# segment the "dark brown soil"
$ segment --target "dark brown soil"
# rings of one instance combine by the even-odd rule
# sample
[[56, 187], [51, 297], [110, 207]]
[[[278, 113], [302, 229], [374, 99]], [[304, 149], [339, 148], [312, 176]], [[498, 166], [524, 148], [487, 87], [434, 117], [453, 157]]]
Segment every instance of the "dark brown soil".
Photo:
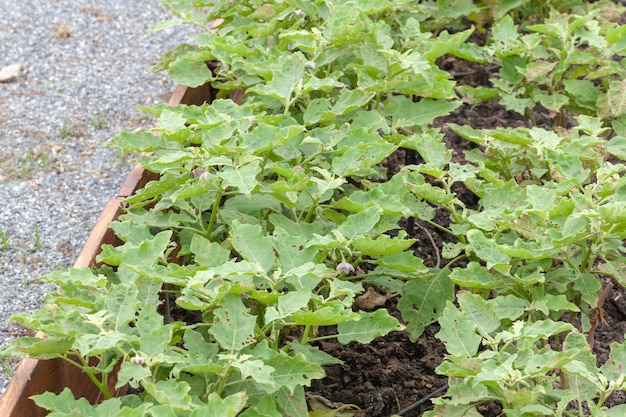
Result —
[[[408, 411], [404, 409], [446, 385], [448, 378], [437, 375], [433, 370], [443, 361], [446, 351], [444, 346], [435, 336], [439, 329], [437, 324], [428, 327], [416, 342], [410, 342], [407, 332], [397, 332], [378, 339], [367, 345], [355, 343], [344, 345], [331, 341], [322, 342], [319, 346], [325, 351], [342, 360], [344, 364], [325, 366], [326, 378], [314, 382], [311, 388], [307, 390], [309, 396], [320, 396], [336, 404], [354, 404], [364, 411], [357, 416], [370, 417], [387, 417], [404, 410], [401, 414], [406, 417], [417, 417], [433, 407], [429, 401]], [[463, 160], [465, 150], [472, 149], [475, 145], [460, 137], [447, 127], [448, 122], [480, 128], [532, 126], [531, 119], [507, 110], [495, 100], [476, 105], [464, 104], [447, 117], [438, 119], [434, 126], [441, 128], [448, 146], [453, 152], [453, 160]], [[604, 307], [606, 324], [602, 324], [597, 328], [594, 349], [600, 364], [608, 359], [609, 345], [615, 341], [622, 342], [626, 331], [626, 291], [617, 285], [607, 299]], [[413, 250], [430, 267], [439, 266], [442, 244], [452, 239], [429, 225], [407, 220], [401, 224], [413, 238], [422, 243]], [[439, 63], [442, 68], [460, 74], [457, 83], [468, 85], [484, 85], [488, 83], [486, 73], [494, 70], [450, 57], [443, 57]], [[533, 118], [537, 126], [550, 129], [554, 126], [554, 115], [539, 106], [533, 111]], [[384, 167], [390, 175], [396, 172], [405, 164], [405, 153], [402, 149], [386, 161]], [[466, 205], [475, 207], [478, 199], [468, 190], [458, 189], [457, 194]], [[486, 417], [494, 417], [502, 415], [498, 404], [490, 404], [478, 410]], [[615, 393], [606, 406], [626, 403], [625, 393]], [[385, 305], [395, 316], [400, 317], [392, 300]], [[438, 213], [437, 222], [445, 225], [448, 221], [446, 213]]]

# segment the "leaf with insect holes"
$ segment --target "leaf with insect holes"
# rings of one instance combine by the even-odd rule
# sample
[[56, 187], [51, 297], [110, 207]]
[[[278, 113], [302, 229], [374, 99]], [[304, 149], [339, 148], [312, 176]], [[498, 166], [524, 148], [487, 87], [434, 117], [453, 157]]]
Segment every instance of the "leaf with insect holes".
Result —
[[599, 99], [599, 116], [603, 118], [617, 118], [626, 115], [626, 80], [623, 79], [619, 81], [612, 81], [609, 83], [609, 87], [605, 95], [601, 96]]
[[224, 298], [220, 307], [214, 311], [215, 321], [208, 331], [222, 347], [230, 352], [235, 352], [240, 350], [249, 344], [253, 335], [256, 322], [255, 317], [249, 315], [247, 309], [238, 295], [232, 294], [228, 294]]
[[137, 286], [133, 285], [120, 284], [112, 287], [108, 292], [105, 303], [106, 303], [106, 309], [112, 313], [109, 319], [116, 330], [122, 329], [127, 324], [135, 319], [137, 308], [139, 305], [140, 301], [138, 297], [139, 293]]
[[123, 361], [117, 374], [117, 381], [115, 387], [117, 389], [121, 388], [129, 384], [134, 388], [138, 387], [140, 381], [146, 378], [150, 378], [152, 375], [151, 368], [132, 363], [129, 361]]
[[384, 102], [382, 113], [387, 116], [391, 116], [393, 120], [393, 128], [398, 129], [413, 127], [427, 127], [438, 117], [446, 116], [452, 111], [461, 105], [461, 102], [455, 101], [451, 101], [435, 100], [427, 98], [415, 103], [409, 98], [401, 96], [393, 96]]
[[312, 380], [317, 379], [322, 379], [325, 375], [324, 371], [319, 365], [309, 362], [302, 353], [291, 356], [281, 351], [278, 354], [266, 361], [266, 364], [274, 368], [274, 372], [272, 374], [272, 378], [277, 387], [281, 387], [286, 389], [293, 394], [299, 387], [310, 386]]
[[422, 334], [426, 326], [436, 321], [441, 315], [448, 301], [454, 299], [454, 284], [449, 277], [449, 270], [445, 269], [430, 280], [423, 282], [414, 279], [407, 282], [403, 289], [403, 294], [398, 304], [398, 308], [407, 324], [406, 330], [410, 333], [411, 340], [414, 341]]
[[297, 387], [292, 391], [286, 388], [282, 388], [277, 392], [272, 395], [281, 411], [281, 416], [298, 417], [309, 417], [310, 415], [308, 409], [307, 401], [303, 387]]

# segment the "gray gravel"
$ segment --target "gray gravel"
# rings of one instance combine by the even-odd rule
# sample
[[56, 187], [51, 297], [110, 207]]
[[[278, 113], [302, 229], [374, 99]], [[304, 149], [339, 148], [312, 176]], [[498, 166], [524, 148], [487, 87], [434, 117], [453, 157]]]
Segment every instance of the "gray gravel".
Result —
[[[113, 149], [102, 147], [103, 143], [121, 131], [150, 126], [153, 121], [134, 108], [137, 104], [152, 105], [166, 101], [174, 88], [163, 73], [155, 74], [148, 71], [161, 54], [185, 39], [185, 28], [146, 35], [146, 30], [159, 21], [169, 17], [169, 12], [158, 5], [158, 0], [0, 0], [0, 69], [11, 64], [21, 64], [19, 77], [10, 83], [0, 83], [0, 239], [0, 346], [7, 345], [20, 330], [9, 324], [9, 317], [16, 312], [31, 311], [41, 305], [43, 298], [50, 288], [37, 279], [53, 270], [67, 267], [73, 263], [108, 199], [115, 197], [120, 185], [130, 169], [130, 161], [122, 161]], [[0, 371], [0, 395], [11, 377], [4, 371]]]

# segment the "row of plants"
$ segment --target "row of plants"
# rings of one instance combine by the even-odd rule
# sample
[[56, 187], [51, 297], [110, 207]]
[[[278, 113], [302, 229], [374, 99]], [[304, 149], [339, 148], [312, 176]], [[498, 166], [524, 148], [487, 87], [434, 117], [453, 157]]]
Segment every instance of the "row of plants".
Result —
[[[172, 416], [308, 416], [305, 387], [324, 376], [323, 366], [339, 361], [318, 347], [321, 340], [367, 343], [390, 332], [406, 330], [414, 342], [435, 321], [448, 354], [436, 372], [449, 378], [449, 390], [425, 416], [477, 416], [480, 403], [498, 402], [507, 416], [624, 415], [626, 404], [608, 408], [603, 404], [614, 391], [626, 390], [622, 365], [626, 357], [626, 344], [614, 343], [609, 359], [599, 367], [592, 351], [594, 329], [602, 319], [601, 278], [625, 284], [626, 184], [622, 160], [626, 158], [626, 27], [615, 22], [619, 7], [610, 2], [458, 1], [297, 0], [259, 1], [164, 0], [176, 17], [155, 29], [184, 24], [192, 27], [194, 44], [181, 45], [164, 56], [155, 70], [168, 70], [173, 81], [193, 87], [211, 83], [219, 97], [204, 106], [159, 106], [141, 109], [157, 117], [157, 126], [149, 132], [121, 133], [110, 144], [127, 153], [142, 153], [137, 162], [161, 176], [127, 199], [127, 211], [110, 226], [124, 244], [103, 247], [98, 267], [53, 273], [46, 278], [59, 285], [45, 307], [31, 315], [14, 315], [14, 321], [47, 336], [20, 338], [1, 354], [63, 359], [80, 367], [107, 398], [96, 406], [66, 391], [35, 396], [36, 404], [62, 416]], [[456, 124], [448, 127], [473, 144], [459, 161], [432, 122], [462, 106], [495, 99], [508, 109], [530, 117], [539, 104], [553, 113], [555, 127], [477, 129]], [[427, 265], [413, 250], [418, 243], [401, 226], [408, 218], [450, 236], [441, 250], [443, 265]], [[489, 86], [461, 86], [436, 63], [443, 56], [494, 66]], [[370, 286], [397, 298], [402, 323], [383, 308], [360, 310], [353, 301]], [[399, 152], [417, 153], [422, 160], [390, 174], [381, 163]], [[455, 191], [462, 187], [476, 195], [478, 204], [465, 203]], [[114, 391], [106, 383], [113, 372], [118, 372]], [[241, 103], [229, 98], [236, 91], [245, 92]], [[472, 41], [473, 34], [487, 37], [481, 44]]]

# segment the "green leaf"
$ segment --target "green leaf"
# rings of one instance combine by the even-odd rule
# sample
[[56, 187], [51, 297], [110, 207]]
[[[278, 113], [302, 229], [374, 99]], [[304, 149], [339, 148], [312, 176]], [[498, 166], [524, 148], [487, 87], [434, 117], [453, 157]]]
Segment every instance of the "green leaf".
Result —
[[284, 318], [302, 309], [306, 308], [312, 296], [310, 289], [301, 289], [303, 290], [291, 291], [286, 293], [279, 296], [277, 306], [278, 310]]
[[329, 112], [332, 107], [331, 101], [327, 98], [314, 98], [308, 105], [303, 115], [303, 120], [306, 126], [309, 126], [318, 123], [322, 117], [326, 112]]
[[374, 339], [385, 335], [393, 331], [399, 331], [404, 328], [397, 319], [389, 315], [387, 309], [379, 309], [374, 312], [369, 312], [359, 311], [360, 319], [355, 321], [351, 321], [340, 323], [337, 327], [339, 335], [337, 339], [340, 343], [345, 344], [355, 341], [361, 343], [369, 343]]
[[518, 98], [510, 94], [500, 92], [500, 103], [504, 106], [506, 110], [514, 111], [521, 115], [526, 115], [526, 109], [532, 106], [533, 103], [531, 99], [527, 98]]
[[258, 403], [248, 409], [239, 416], [242, 417], [283, 417], [281, 413], [278, 412], [276, 402], [273, 397], [269, 396], [263, 396], [258, 402]]
[[248, 397], [245, 392], [237, 392], [222, 399], [216, 392], [211, 392], [208, 397], [205, 404], [193, 411], [190, 415], [190, 417], [236, 417], [244, 408], [247, 404]]
[[282, 103], [287, 104], [290, 100], [293, 93], [302, 82], [306, 59], [301, 53], [294, 53], [290, 54], [282, 54], [277, 68], [273, 72], [271, 80], [264, 84], [258, 84], [248, 90], [249, 94], [253, 92], [280, 100]]
[[373, 256], [379, 256], [392, 254], [404, 251], [414, 244], [418, 240], [414, 239], [406, 239], [395, 237], [391, 237], [387, 235], [382, 235], [375, 239], [372, 239], [368, 237], [362, 237], [354, 241], [353, 242], [354, 247], [364, 255]]
[[436, 170], [443, 170], [450, 161], [451, 159], [452, 153], [445, 145], [443, 141], [443, 135], [438, 132], [433, 131], [429, 131], [419, 135], [414, 135], [410, 137], [411, 141], [405, 144], [418, 151], [425, 162], [431, 164]]
[[244, 259], [250, 262], [257, 263], [263, 270], [267, 272], [271, 270], [276, 260], [273, 249], [271, 236], [265, 235], [260, 225], [242, 224], [237, 220], [233, 220], [231, 234], [231, 241], [234, 248]]
[[209, 331], [223, 348], [230, 352], [235, 352], [240, 350], [250, 343], [252, 336], [253, 338], [256, 321], [255, 317], [249, 316], [247, 310], [239, 296], [234, 294], [227, 294], [222, 301], [221, 307], [214, 311], [215, 321]]
[[273, 394], [276, 403], [282, 411], [282, 415], [288, 417], [309, 417], [307, 402], [305, 395], [304, 389], [301, 385], [292, 390], [288, 390], [287, 388], [281, 388], [277, 393]]
[[118, 331], [111, 331], [104, 334], [83, 334], [78, 336], [72, 348], [79, 351], [84, 357], [97, 356], [120, 347], [119, 345], [128, 343], [135, 338]]
[[164, 139], [160, 136], [155, 135], [148, 132], [130, 133], [132, 132], [121, 132], [106, 144], [109, 146], [114, 146], [125, 153], [140, 152], [150, 152], [160, 148], [164, 143]]
[[477, 354], [481, 338], [476, 332], [476, 325], [471, 321], [462, 313], [448, 300], [442, 315], [439, 320], [441, 330], [435, 335], [445, 343], [448, 353], [455, 356], [473, 357]]
[[500, 327], [500, 320], [495, 311], [495, 307], [479, 295], [466, 292], [458, 293], [458, 301], [463, 313], [466, 317], [474, 322], [480, 334], [485, 338]]
[[422, 259], [415, 256], [411, 251], [402, 251], [404, 252], [395, 253], [387, 255], [383, 255], [380, 259], [376, 261], [376, 264], [388, 269], [406, 272], [410, 274], [413, 278], [417, 278], [420, 274], [424, 274], [428, 272], [428, 268], [424, 264]]
[[382, 113], [393, 118], [393, 128], [400, 129], [410, 127], [426, 127], [434, 121], [438, 117], [446, 116], [452, 111], [461, 105], [461, 102], [455, 101], [451, 102], [426, 98], [416, 103], [409, 98], [401, 96], [392, 96], [384, 102], [384, 106]]
[[250, 198], [252, 192], [257, 186], [259, 184], [256, 178], [261, 171], [259, 160], [255, 160], [241, 167], [228, 167], [223, 170], [216, 173], [218, 177], [222, 178], [222, 186], [224, 189], [228, 187], [235, 187], [243, 194]]
[[51, 392], [47, 392], [43, 394], [31, 396], [32, 400], [39, 406], [54, 413], [50, 415], [59, 417], [66, 416], [89, 416], [96, 415], [94, 408], [85, 398], [76, 399], [69, 388], [64, 388], [62, 392], [58, 394]]
[[535, 340], [540, 338], [543, 339], [565, 332], [576, 331], [570, 323], [558, 322], [550, 320], [539, 320], [537, 321], [525, 326], [522, 331], [523, 336], [528, 337]]
[[69, 337], [65, 338], [54, 338], [48, 337], [43, 339], [36, 337], [20, 337], [13, 342], [13, 344], [18, 351], [39, 359], [50, 359], [59, 357], [70, 352], [74, 343], [74, 339]]
[[618, 118], [626, 114], [626, 80], [623, 79], [619, 81], [611, 81], [605, 96], [600, 100], [599, 116], [606, 118], [608, 117], [613, 118]]
[[488, 290], [502, 286], [504, 283], [502, 279], [497, 277], [492, 273], [487, 270], [477, 262], [472, 261], [464, 268], [455, 268], [450, 275], [450, 279], [459, 286], [465, 288], [484, 289]]
[[300, 267], [310, 262], [315, 262], [315, 258], [318, 253], [317, 249], [313, 247], [303, 248], [304, 244], [308, 241], [304, 236], [291, 233], [279, 226], [277, 226], [274, 231], [273, 238], [273, 245], [278, 255], [278, 262], [283, 272], [292, 270]]
[[577, 80], [564, 80], [563, 83], [565, 91], [573, 97], [577, 106], [592, 111], [597, 111], [598, 91], [592, 80]]
[[182, 56], [172, 62], [169, 68], [169, 76], [174, 83], [185, 85], [191, 87], [198, 87], [214, 80], [214, 76], [203, 60], [195, 59], [189, 56]]
[[158, 124], [159, 128], [171, 133], [173, 133], [185, 127], [187, 120], [179, 113], [166, 108], [162, 110], [161, 114], [159, 117]]
[[272, 373], [276, 370], [272, 367], [267, 365], [261, 360], [248, 358], [244, 360], [240, 359], [232, 363], [232, 366], [240, 371], [242, 379], [252, 378], [256, 382], [270, 388], [270, 390], [265, 392], [271, 393], [275, 391], [274, 387], [276, 386]]
[[152, 372], [150, 368], [146, 366], [142, 366], [138, 364], [131, 363], [130, 361], [124, 361], [121, 365], [118, 373], [117, 374], [117, 381], [115, 386], [115, 390], [123, 387], [127, 384], [130, 384], [133, 388], [137, 388], [139, 386], [139, 382], [143, 380], [152, 376]]
[[105, 250], [105, 245], [101, 254], [97, 259], [112, 266], [119, 266], [123, 264], [138, 266], [150, 266], [155, 264], [162, 257], [170, 244], [170, 240], [172, 235], [172, 231], [162, 231], [149, 240], [144, 240], [138, 245], [134, 245], [129, 242], [120, 247], [110, 250]]
[[142, 384], [148, 394], [149, 394], [160, 404], [166, 405], [170, 407], [175, 411], [183, 412], [186, 411], [189, 413], [192, 401], [189, 392], [191, 388], [187, 382], [170, 379], [156, 382], [154, 384], [148, 381], [144, 381]]
[[377, 207], [373, 206], [360, 211], [361, 212], [348, 216], [346, 221], [338, 226], [337, 231], [342, 235], [349, 240], [355, 240], [371, 232], [374, 227], [380, 218], [381, 209]]
[[444, 269], [430, 281], [424, 282], [420, 282], [416, 280], [412, 280], [406, 283], [398, 306], [403, 318], [407, 323], [407, 331], [409, 331], [411, 340], [414, 341], [422, 334], [426, 326], [436, 321], [441, 315], [448, 301], [454, 299], [454, 284], [449, 277], [449, 270]]
[[524, 315], [526, 311], [530, 306], [530, 302], [510, 294], [503, 296], [499, 296], [487, 302], [495, 305], [495, 313], [500, 320], [508, 319], [509, 320], [516, 320]]
[[293, 357], [282, 352], [267, 361], [267, 365], [273, 367], [275, 370], [272, 377], [277, 386], [287, 389], [293, 395], [299, 387], [310, 386], [312, 380], [323, 378], [325, 374], [321, 366], [311, 363], [301, 354], [297, 354]]
[[546, 211], [550, 211], [554, 206], [554, 201], [556, 197], [555, 193], [543, 187], [536, 185], [530, 185], [525, 189], [527, 197], [527, 201], [531, 204], [533, 208], [539, 212]]
[[396, 145], [384, 141], [378, 140], [376, 141], [369, 141], [361, 143], [349, 148], [340, 156], [333, 158], [332, 163], [332, 167], [335, 174], [341, 176], [348, 176], [374, 174], [372, 167], [385, 159], [397, 149]]
[[590, 174], [590, 169], [585, 169], [579, 155], [567, 154], [547, 149], [545, 151], [546, 158], [551, 166], [559, 173], [565, 176], [566, 179], [575, 179], [579, 184], [583, 184], [586, 181]]
[[514, 23], [510, 15], [505, 15], [495, 23], [492, 28], [492, 33], [493, 39], [500, 50], [504, 51], [511, 50], [516, 44], [519, 37], [518, 28]]
[[610, 352], [608, 360], [600, 368], [603, 375], [606, 376], [609, 381], [616, 381], [625, 374], [626, 370], [625, 368], [626, 364], [626, 345], [623, 341], [622, 343], [615, 342], [610, 345]]
[[339, 364], [343, 364], [343, 361], [334, 357], [320, 349], [316, 346], [308, 345], [303, 345], [298, 341], [294, 340], [287, 343], [295, 354], [301, 354], [305, 356], [309, 362], [315, 363], [322, 366], [325, 365]]
[[331, 306], [326, 306], [313, 311], [308, 311], [300, 310], [294, 313], [291, 318], [295, 324], [302, 325], [327, 326], [334, 325], [344, 322], [354, 320], [359, 318], [358, 314], [348, 310], [341, 304], [338, 303]]
[[171, 325], [164, 325], [149, 332], [145, 332], [139, 337], [140, 349], [143, 355], [156, 357], [164, 352], [172, 342], [173, 336], [173, 329]]
[[357, 108], [365, 106], [373, 96], [373, 93], [358, 89], [346, 89], [341, 90], [336, 102], [328, 112], [325, 112], [322, 118], [323, 121], [328, 121], [333, 119], [337, 116], [345, 114]]
[[622, 404], [623, 405], [619, 405], [612, 407], [604, 412], [606, 416], [607, 417], [621, 417], [625, 415], [626, 415], [626, 405]]
[[201, 266], [213, 267], [221, 265], [227, 262], [230, 258], [230, 251], [224, 248], [216, 242], [212, 242], [200, 235], [194, 234], [191, 240], [190, 249], [194, 256], [194, 261]]
[[607, 152], [617, 157], [621, 160], [626, 160], [626, 137], [622, 136], [615, 136], [609, 140], [609, 142], [605, 145]]
[[483, 260], [486, 261], [488, 270], [493, 268], [501, 272], [506, 272], [510, 267], [509, 263], [511, 258], [507, 255], [499, 251], [494, 241], [486, 237], [480, 230], [472, 229], [467, 234], [467, 239], [477, 255]]
[[139, 304], [138, 293], [138, 289], [136, 285], [131, 285], [121, 284], [113, 287], [108, 293], [106, 299], [106, 309], [111, 315], [110, 319], [114, 325], [115, 330], [123, 329], [127, 324], [135, 319], [137, 308]]

